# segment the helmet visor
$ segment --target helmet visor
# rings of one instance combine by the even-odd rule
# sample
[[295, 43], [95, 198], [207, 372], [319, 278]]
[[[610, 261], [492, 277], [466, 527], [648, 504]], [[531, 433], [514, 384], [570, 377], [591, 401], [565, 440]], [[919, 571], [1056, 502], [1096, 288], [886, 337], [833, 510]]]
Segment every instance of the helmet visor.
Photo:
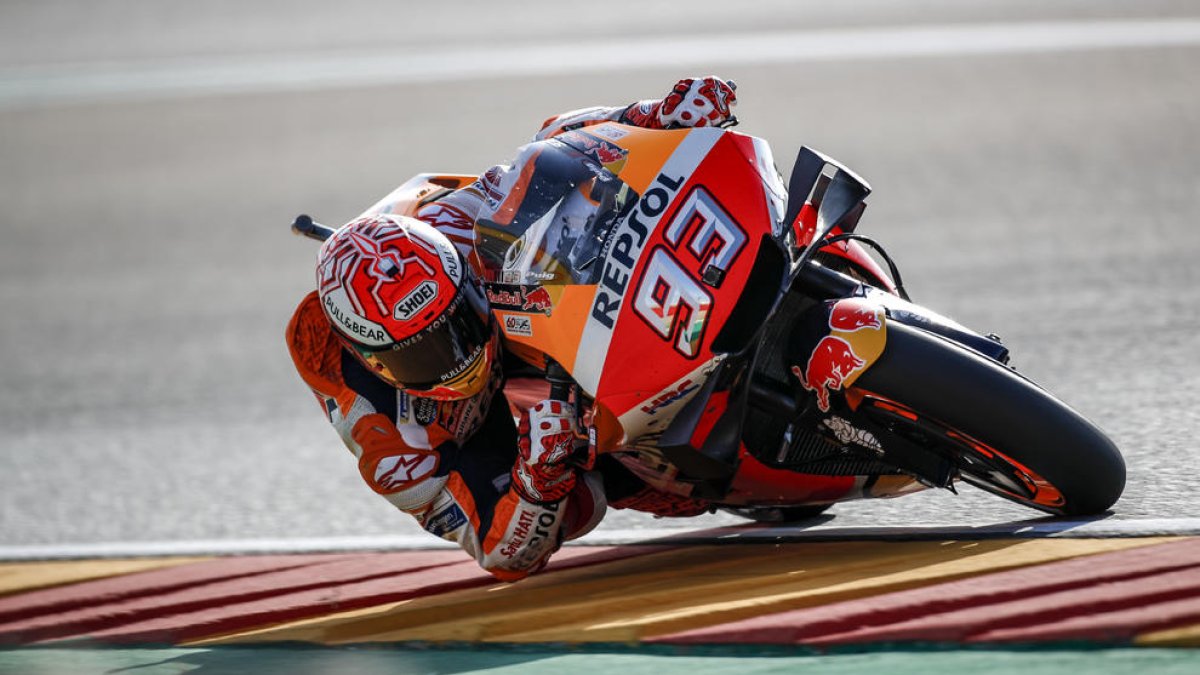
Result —
[[465, 397], [479, 391], [485, 378], [492, 330], [490, 313], [483, 295], [477, 285], [468, 281], [461, 286], [457, 296], [442, 316], [422, 331], [389, 347], [373, 350], [354, 343], [354, 351], [373, 373], [399, 387], [419, 392], [440, 389], [453, 390]]

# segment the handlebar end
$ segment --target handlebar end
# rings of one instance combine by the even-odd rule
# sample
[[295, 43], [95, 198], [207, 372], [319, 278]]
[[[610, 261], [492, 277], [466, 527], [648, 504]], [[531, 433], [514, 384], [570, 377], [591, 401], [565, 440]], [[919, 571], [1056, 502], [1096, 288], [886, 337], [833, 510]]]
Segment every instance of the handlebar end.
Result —
[[295, 234], [308, 237], [320, 241], [324, 241], [330, 237], [334, 233], [333, 229], [315, 222], [308, 214], [301, 214], [296, 217], [291, 225], [291, 229]]

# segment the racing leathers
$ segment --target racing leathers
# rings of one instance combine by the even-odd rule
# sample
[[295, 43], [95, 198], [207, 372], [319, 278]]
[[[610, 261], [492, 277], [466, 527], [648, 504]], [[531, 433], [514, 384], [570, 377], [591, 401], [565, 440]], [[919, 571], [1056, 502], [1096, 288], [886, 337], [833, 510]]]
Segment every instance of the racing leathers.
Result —
[[[519, 431], [502, 389], [504, 377], [497, 360], [489, 385], [473, 397], [448, 402], [424, 398], [391, 386], [374, 375], [343, 348], [313, 291], [300, 303], [287, 328], [288, 349], [301, 376], [314, 393], [334, 428], [357, 461], [360, 474], [369, 487], [399, 509], [415, 517], [426, 531], [457, 543], [486, 570], [502, 580], [515, 581], [541, 568], [563, 541], [589, 532], [603, 516], [607, 504], [598, 472], [583, 473], [566, 462], [567, 440], [573, 436], [573, 410], [548, 400], [524, 413]], [[711, 77], [682, 80], [662, 101], [643, 101], [626, 107], [581, 109], [550, 118], [534, 138], [539, 141], [584, 126], [615, 120], [652, 128], [724, 123], [732, 119], [730, 107], [735, 101], [732, 84]], [[416, 215], [446, 235], [470, 264], [479, 264], [474, 253], [474, 224], [477, 217], [500, 218], [520, 202], [520, 169], [497, 165], [472, 184], [422, 208]]]
[[334, 335], [314, 290], [300, 303], [287, 329], [288, 346], [299, 373], [315, 394], [339, 436], [357, 460], [359, 472], [369, 487], [399, 509], [414, 516], [426, 531], [457, 543], [485, 569], [502, 580], [516, 580], [541, 567], [566, 535], [580, 535], [598, 523], [606, 506], [598, 476], [585, 476], [566, 497], [536, 504], [522, 497], [512, 484], [511, 472], [518, 459], [518, 437], [511, 411], [500, 388], [503, 374], [495, 372], [490, 386], [471, 398], [457, 401], [437, 401], [408, 394], [383, 382], [348, 354]]

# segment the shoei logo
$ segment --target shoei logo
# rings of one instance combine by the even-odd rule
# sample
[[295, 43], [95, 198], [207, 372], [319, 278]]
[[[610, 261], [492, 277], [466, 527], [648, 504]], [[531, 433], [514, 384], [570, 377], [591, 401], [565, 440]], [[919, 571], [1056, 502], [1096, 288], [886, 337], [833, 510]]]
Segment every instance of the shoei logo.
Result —
[[396, 303], [394, 310], [394, 319], [404, 321], [409, 320], [433, 301], [437, 294], [438, 284], [432, 280], [425, 280]]

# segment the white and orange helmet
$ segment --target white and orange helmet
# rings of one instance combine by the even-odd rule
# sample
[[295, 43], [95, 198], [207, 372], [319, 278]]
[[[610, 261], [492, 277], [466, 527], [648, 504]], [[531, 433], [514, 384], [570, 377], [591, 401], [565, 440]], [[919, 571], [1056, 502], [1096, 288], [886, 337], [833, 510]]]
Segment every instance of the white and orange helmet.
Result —
[[489, 380], [499, 343], [483, 289], [452, 243], [433, 226], [413, 218], [389, 214], [377, 214], [358, 218], [337, 230], [322, 246], [318, 254], [317, 283], [322, 307], [345, 348], [374, 374], [394, 386], [428, 398], [443, 400], [465, 399], [481, 391]]

